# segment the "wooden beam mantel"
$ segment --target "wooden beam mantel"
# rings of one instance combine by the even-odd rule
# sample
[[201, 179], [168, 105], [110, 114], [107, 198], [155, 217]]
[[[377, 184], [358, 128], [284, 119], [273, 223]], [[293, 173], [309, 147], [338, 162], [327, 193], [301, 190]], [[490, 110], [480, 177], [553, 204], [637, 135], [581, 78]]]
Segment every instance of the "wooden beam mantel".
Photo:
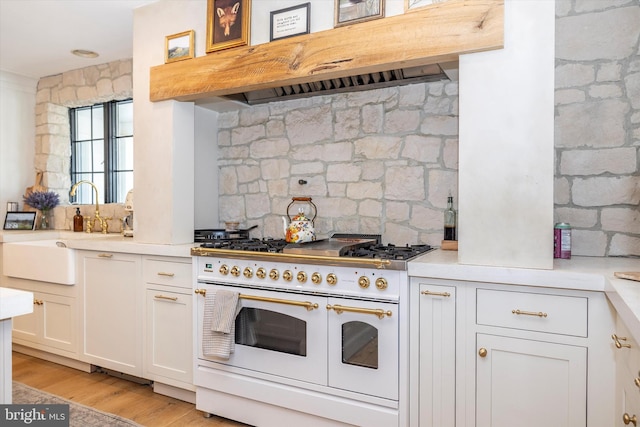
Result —
[[150, 71], [150, 100], [154, 102], [171, 99], [189, 101], [275, 87], [432, 64], [458, 60], [458, 55], [502, 48], [504, 41], [504, 0], [450, 0], [421, 8], [399, 15], [257, 45], [240, 47], [216, 52], [192, 59], [152, 67]]

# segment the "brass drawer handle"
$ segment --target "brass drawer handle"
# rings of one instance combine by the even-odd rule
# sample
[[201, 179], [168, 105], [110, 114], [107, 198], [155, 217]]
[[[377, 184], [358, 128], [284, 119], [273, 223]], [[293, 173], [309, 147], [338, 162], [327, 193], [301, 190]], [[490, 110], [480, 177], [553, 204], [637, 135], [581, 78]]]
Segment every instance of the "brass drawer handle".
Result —
[[178, 299], [178, 297], [170, 297], [162, 295], [155, 295], [155, 298], [158, 299], [162, 299], [166, 300], [177, 301]]
[[548, 316], [547, 313], [541, 312], [535, 312], [527, 311], [516, 309], [515, 309], [511, 311], [513, 312], [511, 313], [518, 315], [524, 315], [542, 317], [540, 318], [544, 317], [546, 318]]
[[451, 295], [450, 293], [446, 292], [434, 292], [427, 290], [419, 292], [423, 295], [434, 296], [450, 297]]
[[161, 276], [174, 277], [175, 275], [174, 273], [164, 272], [158, 272], [157, 275]]
[[113, 254], [104, 253], [100, 253], [99, 255], [98, 253], [98, 257], [103, 258], [112, 258], [113, 256]]
[[627, 337], [620, 337], [615, 334], [611, 334], [613, 335], [611, 336], [614, 341], [616, 348], [620, 349], [624, 347], [625, 348], [631, 348], [631, 345], [629, 344], [624, 344], [619, 341], [627, 341]]

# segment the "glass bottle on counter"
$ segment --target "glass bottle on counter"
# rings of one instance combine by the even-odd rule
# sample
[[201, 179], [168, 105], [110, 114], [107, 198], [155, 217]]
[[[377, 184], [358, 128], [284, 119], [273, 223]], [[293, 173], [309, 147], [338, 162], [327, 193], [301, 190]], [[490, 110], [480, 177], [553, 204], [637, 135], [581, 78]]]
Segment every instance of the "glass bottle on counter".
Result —
[[455, 209], [453, 207], [453, 196], [448, 196], [447, 204], [447, 208], [444, 212], [444, 240], [448, 240], [452, 241], [456, 240], [456, 221], [457, 217]]
[[76, 208], [76, 213], [74, 217], [73, 218], [73, 228], [74, 232], [82, 232], [83, 230], [83, 217], [80, 212], [80, 208]]

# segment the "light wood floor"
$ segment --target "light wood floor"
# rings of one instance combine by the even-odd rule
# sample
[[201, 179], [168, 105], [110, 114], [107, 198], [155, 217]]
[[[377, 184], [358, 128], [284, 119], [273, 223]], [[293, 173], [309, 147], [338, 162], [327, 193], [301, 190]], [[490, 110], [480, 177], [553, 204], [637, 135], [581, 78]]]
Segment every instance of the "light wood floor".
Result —
[[237, 427], [246, 425], [215, 416], [204, 418], [203, 413], [195, 409], [195, 405], [155, 393], [149, 385], [143, 385], [98, 372], [88, 373], [22, 354], [13, 352], [13, 380], [81, 404], [124, 417], [145, 426], [154, 427]]

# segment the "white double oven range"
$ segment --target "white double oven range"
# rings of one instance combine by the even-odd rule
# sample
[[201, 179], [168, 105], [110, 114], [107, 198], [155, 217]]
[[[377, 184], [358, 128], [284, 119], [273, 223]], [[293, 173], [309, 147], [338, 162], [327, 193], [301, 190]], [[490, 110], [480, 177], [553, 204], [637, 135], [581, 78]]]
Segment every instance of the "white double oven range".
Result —
[[[252, 425], [269, 426], [295, 425], [332, 426], [341, 425], [398, 426], [406, 423], [408, 399], [408, 290], [407, 261], [432, 249], [427, 245], [407, 246], [382, 245], [378, 235], [335, 235], [329, 239], [301, 244], [288, 244], [282, 240], [250, 239], [213, 240], [191, 250], [194, 257], [194, 290], [197, 300], [194, 322], [197, 326], [197, 354], [194, 373], [197, 409]], [[209, 333], [204, 327], [206, 294], [214, 295], [221, 290], [232, 291], [238, 295], [234, 327], [229, 338], [232, 342], [229, 356], [212, 355], [203, 349]]]

